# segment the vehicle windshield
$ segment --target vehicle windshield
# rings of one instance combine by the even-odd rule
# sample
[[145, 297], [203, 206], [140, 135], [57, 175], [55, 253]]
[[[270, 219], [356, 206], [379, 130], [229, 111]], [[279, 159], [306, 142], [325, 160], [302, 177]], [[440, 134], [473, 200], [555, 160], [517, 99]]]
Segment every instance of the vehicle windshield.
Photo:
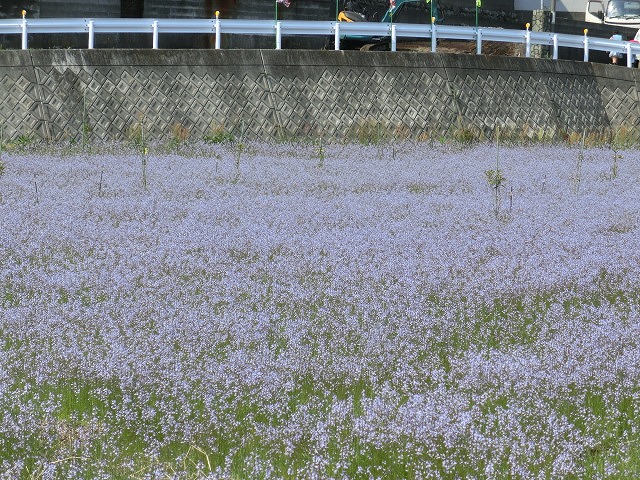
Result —
[[640, 0], [611, 0], [607, 6], [607, 17], [640, 17]]
[[397, 23], [429, 24], [431, 23], [431, 5], [421, 1], [417, 2], [407, 2], [403, 3], [393, 11], [393, 21]]
[[362, 14], [369, 21], [374, 21], [378, 15], [376, 2], [372, 0], [346, 0], [344, 3], [344, 10], [356, 12]]

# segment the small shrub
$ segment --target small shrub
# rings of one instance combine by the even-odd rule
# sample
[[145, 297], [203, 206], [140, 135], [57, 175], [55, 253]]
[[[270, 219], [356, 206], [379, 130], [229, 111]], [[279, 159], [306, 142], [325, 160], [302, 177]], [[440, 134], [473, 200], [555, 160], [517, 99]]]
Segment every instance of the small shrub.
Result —
[[361, 123], [354, 126], [350, 129], [349, 138], [353, 139], [359, 143], [365, 145], [379, 145], [385, 140], [386, 136], [387, 127], [383, 124], [376, 120], [369, 119]]
[[324, 166], [325, 154], [325, 148], [321, 139], [315, 143], [315, 148], [314, 148], [316, 156], [318, 159], [318, 168], [322, 168]]
[[464, 145], [470, 145], [474, 143], [479, 141], [480, 137], [480, 132], [475, 129], [468, 127], [457, 128], [453, 133], [453, 138], [455, 141]]
[[89, 123], [88, 122], [84, 122], [82, 126], [82, 131], [84, 140], [86, 141], [91, 133], [92, 133], [93, 129]]
[[144, 149], [146, 144], [147, 138], [148, 133], [145, 128], [145, 116], [141, 114], [137, 115], [137, 121], [132, 124], [127, 133], [127, 137], [132, 145], [138, 149]]
[[582, 165], [585, 157], [584, 152], [586, 133], [587, 132], [583, 132], [582, 136], [582, 140], [580, 144], [580, 150], [577, 158], [574, 176], [573, 175], [574, 186], [574, 190], [575, 194], [579, 194], [580, 185], [582, 178]]
[[570, 145], [579, 145], [591, 147], [594, 147], [606, 145], [610, 136], [604, 132], [595, 130], [589, 131], [583, 130], [582, 132], [574, 131], [566, 134], [565, 141]]
[[219, 144], [222, 143], [230, 143], [234, 141], [234, 137], [232, 133], [228, 132], [223, 125], [215, 125], [211, 127], [209, 134], [205, 135], [203, 139], [207, 143]]
[[432, 141], [436, 139], [441, 143], [445, 143], [445, 137], [443, 136], [439, 136], [435, 138], [433, 137], [432, 133], [427, 130], [422, 132], [418, 135], [417, 140], [419, 142], [425, 142]]
[[24, 148], [28, 146], [33, 143], [34, 143], [35, 140], [32, 135], [24, 134], [22, 134], [17, 137], [15, 141], [10, 144], [11, 147], [19, 149]]
[[611, 134], [611, 138], [610, 142], [615, 145], [622, 149], [630, 147], [636, 145], [640, 142], [640, 137], [637, 131], [630, 129], [626, 127], [617, 127]]
[[190, 134], [190, 130], [181, 123], [175, 123], [172, 130], [173, 136], [173, 142], [177, 144], [178, 143], [183, 143], [189, 138]]
[[496, 190], [500, 188], [506, 180], [500, 168], [495, 170], [486, 170], [485, 175], [487, 182], [491, 188], [496, 189]]
[[411, 138], [412, 136], [411, 131], [408, 126], [404, 125], [396, 125], [393, 129], [393, 133], [392, 135], [394, 140], [407, 140]]
[[582, 134], [578, 132], [574, 131], [569, 133], [568, 133], [566, 137], [566, 142], [570, 145], [575, 145], [581, 142]]
[[590, 131], [585, 138], [585, 145], [592, 147], [601, 146], [606, 144], [609, 136], [605, 133], [600, 131]]
[[545, 128], [539, 128], [536, 134], [536, 140], [541, 143], [551, 143], [554, 138], [554, 134], [553, 130], [543, 129]]
[[144, 144], [144, 139], [143, 128], [141, 124], [136, 123], [128, 129], [127, 137], [132, 145], [136, 147], [140, 147]]

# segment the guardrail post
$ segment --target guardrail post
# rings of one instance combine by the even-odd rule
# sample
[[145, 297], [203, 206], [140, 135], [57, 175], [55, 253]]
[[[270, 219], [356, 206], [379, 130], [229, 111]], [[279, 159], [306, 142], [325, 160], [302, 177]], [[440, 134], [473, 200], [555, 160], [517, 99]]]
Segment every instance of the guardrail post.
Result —
[[554, 34], [553, 37], [553, 59], [556, 60], [558, 59], [558, 38], [557, 34]]
[[94, 49], [94, 21], [90, 20], [88, 24], [88, 36], [89, 34], [88, 43], [88, 49]]
[[481, 55], [482, 51], [482, 31], [479, 29], [478, 28], [476, 32], [477, 42], [477, 46], [476, 51], [477, 55]]
[[437, 34], [436, 30], [435, 17], [432, 16], [431, 21], [431, 52], [434, 53], [436, 52], [437, 42]]
[[397, 42], [396, 33], [396, 24], [392, 24], [391, 27], [391, 51], [394, 52], [396, 51]]
[[282, 48], [281, 45], [281, 23], [279, 20], [276, 24], [275, 28], [276, 30], [276, 49], [278, 50]]
[[215, 49], [220, 49], [221, 47], [221, 36], [220, 23], [219, 16], [220, 12], [216, 10], [215, 15], [216, 19], [215, 24]]
[[158, 49], [158, 22], [159, 21], [155, 20], [152, 25], [153, 29], [153, 49]]
[[631, 44], [627, 42], [626, 46], [627, 66], [628, 68], [632, 68], [633, 65], [631, 51]]
[[525, 57], [528, 58], [531, 56], [531, 41], [530, 32], [529, 27], [530, 29], [530, 23], [526, 23], [525, 45]]
[[338, 21], [334, 25], [334, 50], [340, 50], [340, 34], [339, 30], [340, 30]]
[[22, 10], [22, 19], [23, 17], [22, 24], [22, 43], [21, 48], [24, 50], [28, 49], [28, 40], [27, 27], [26, 14], [26, 10]]
[[583, 41], [584, 47], [584, 56], [583, 61], [588, 63], [589, 59], [589, 43], [587, 33], [588, 35], [588, 29], [584, 29], [584, 37]]

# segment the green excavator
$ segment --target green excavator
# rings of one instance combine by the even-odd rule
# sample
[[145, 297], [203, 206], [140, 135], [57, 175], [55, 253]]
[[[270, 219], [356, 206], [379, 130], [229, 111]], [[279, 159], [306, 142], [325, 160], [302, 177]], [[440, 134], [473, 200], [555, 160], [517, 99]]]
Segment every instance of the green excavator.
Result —
[[[443, 23], [444, 16], [437, 0], [392, 0], [389, 5], [382, 9], [378, 7], [376, 1], [357, 1], [347, 0], [344, 4], [344, 9], [338, 13], [338, 22], [372, 22], [397, 23], [430, 24], [435, 18], [435, 23]], [[391, 41], [389, 36], [382, 37], [354, 35], [341, 36], [340, 43], [341, 49], [380, 50], [389, 50]], [[411, 39], [403, 39], [403, 43], [412, 44], [416, 43]], [[327, 47], [332, 48], [332, 44]]]

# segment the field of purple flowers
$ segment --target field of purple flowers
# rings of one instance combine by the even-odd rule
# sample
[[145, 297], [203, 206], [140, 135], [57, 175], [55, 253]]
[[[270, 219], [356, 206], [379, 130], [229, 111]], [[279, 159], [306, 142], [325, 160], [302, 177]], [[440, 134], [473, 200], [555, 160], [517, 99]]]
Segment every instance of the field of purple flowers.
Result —
[[[293, 145], [204, 146], [190, 155], [119, 153], [114, 147], [101, 154], [6, 153], [1, 157], [0, 206], [0, 478], [567, 478], [626, 478], [640, 475], [640, 152], [560, 146], [476, 147], [406, 143], [393, 146]], [[502, 180], [496, 192], [488, 180], [498, 155]]]

